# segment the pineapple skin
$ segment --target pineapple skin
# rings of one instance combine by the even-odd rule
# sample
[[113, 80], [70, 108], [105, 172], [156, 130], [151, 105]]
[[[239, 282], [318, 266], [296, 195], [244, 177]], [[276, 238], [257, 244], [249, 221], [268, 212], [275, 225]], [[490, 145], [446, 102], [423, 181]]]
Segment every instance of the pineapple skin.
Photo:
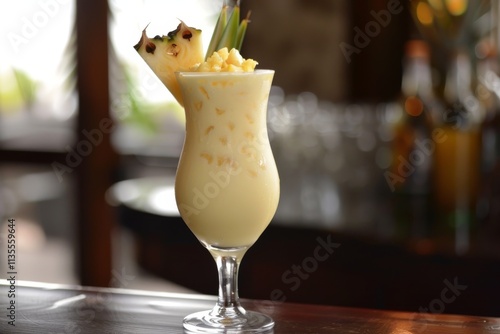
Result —
[[187, 71], [204, 61], [204, 54], [202, 40], [202, 33], [200, 29], [189, 27], [182, 21], [177, 28], [166, 35], [160, 36], [158, 35], [153, 38], [149, 38], [146, 33], [146, 29], [144, 29], [140, 40], [134, 47], [142, 58], [182, 106], [183, 102], [181, 91], [174, 73], [180, 71]]

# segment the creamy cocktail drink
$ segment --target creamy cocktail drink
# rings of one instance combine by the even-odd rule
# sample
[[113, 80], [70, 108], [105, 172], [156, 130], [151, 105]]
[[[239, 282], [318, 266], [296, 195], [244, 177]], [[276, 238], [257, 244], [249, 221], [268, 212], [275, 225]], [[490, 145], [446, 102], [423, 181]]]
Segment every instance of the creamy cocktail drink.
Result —
[[255, 242], [270, 222], [277, 208], [279, 197], [279, 178], [267, 135], [266, 124], [267, 104], [274, 72], [269, 70], [257, 70], [253, 72], [184, 72], [176, 74], [183, 95], [186, 115], [186, 138], [177, 173], [175, 187], [177, 204], [182, 217], [199, 240], [206, 245], [217, 248], [228, 248], [249, 247]]
[[257, 63], [254, 59], [244, 59], [239, 52], [249, 20], [249, 15], [240, 21], [239, 0], [230, 6], [225, 0], [205, 56], [201, 42], [201, 30], [188, 26], [182, 21], [174, 31], [162, 36], [148, 37], [144, 28], [141, 38], [134, 48], [183, 107], [186, 115], [186, 135], [176, 175], [175, 189], [177, 206], [184, 221], [200, 241], [211, 253], [216, 262], [219, 278], [218, 299], [213, 309], [186, 315], [182, 326], [190, 332], [203, 333], [268, 333], [274, 326], [273, 318], [258, 312], [245, 310], [240, 304], [237, 285], [239, 264], [246, 251], [259, 237], [270, 222], [276, 211], [279, 199], [279, 177], [267, 134], [266, 121], [267, 106], [274, 70], [255, 70]]
[[267, 133], [266, 120], [267, 106], [274, 70], [254, 70], [256, 62], [252, 60], [244, 60], [237, 50], [221, 49], [198, 67], [198, 71], [177, 72], [176, 76], [182, 96], [186, 117], [186, 136], [176, 175], [175, 187], [176, 199], [180, 214], [188, 226], [205, 247], [210, 251], [216, 262], [219, 274], [219, 299], [212, 310], [195, 313], [184, 318], [184, 328], [198, 332], [221, 333], [261, 332], [271, 329], [275, 322], [264, 314], [246, 310], [240, 305], [237, 286], [238, 266], [247, 249], [256, 241], [270, 222], [277, 209], [280, 190], [278, 174]]

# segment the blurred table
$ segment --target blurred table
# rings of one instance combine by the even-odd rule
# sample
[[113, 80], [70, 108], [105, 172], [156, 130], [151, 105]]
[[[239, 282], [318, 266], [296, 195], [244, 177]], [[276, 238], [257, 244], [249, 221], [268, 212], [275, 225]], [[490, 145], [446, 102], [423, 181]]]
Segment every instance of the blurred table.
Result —
[[[58, 285], [28, 282], [17, 282], [15, 289], [15, 299], [7, 299], [5, 294], [2, 298], [0, 304], [4, 312], [0, 326], [0, 333], [108, 333], [132, 334], [148, 333], [183, 333], [182, 324], [183, 317], [193, 312], [211, 308], [215, 302], [215, 296], [164, 293], [131, 290]], [[498, 333], [500, 329], [500, 318], [496, 318], [384, 311], [303, 304], [284, 303], [259, 300], [244, 300], [243, 304], [248, 309], [260, 311], [272, 316], [276, 323], [274, 333], [369, 333], [408, 334], [421, 333], [434, 334], [459, 333], [463, 334]], [[15, 300], [15, 327], [8, 324], [9, 319], [5, 317], [6, 307], [11, 300]], [[1, 291], [6, 291], [10, 288], [5, 280], [0, 280]]]

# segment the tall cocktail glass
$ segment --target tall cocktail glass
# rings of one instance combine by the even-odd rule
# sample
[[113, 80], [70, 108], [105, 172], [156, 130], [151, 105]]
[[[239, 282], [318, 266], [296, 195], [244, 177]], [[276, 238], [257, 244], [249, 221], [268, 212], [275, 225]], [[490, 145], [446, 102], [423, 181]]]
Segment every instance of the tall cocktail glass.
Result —
[[244, 254], [254, 243], [269, 224], [277, 209], [280, 189], [278, 174], [267, 133], [266, 117], [268, 101], [274, 70], [257, 70], [253, 72], [180, 72], [176, 73], [183, 97], [186, 116], [186, 136], [176, 175], [175, 188], [177, 206], [184, 221], [197, 238], [210, 252], [216, 261], [219, 277], [219, 289], [217, 302], [214, 309], [186, 316], [183, 327], [194, 332], [221, 333], [240, 332], [261, 332], [270, 330], [275, 324], [267, 315], [244, 309], [240, 304], [237, 285], [238, 266]]

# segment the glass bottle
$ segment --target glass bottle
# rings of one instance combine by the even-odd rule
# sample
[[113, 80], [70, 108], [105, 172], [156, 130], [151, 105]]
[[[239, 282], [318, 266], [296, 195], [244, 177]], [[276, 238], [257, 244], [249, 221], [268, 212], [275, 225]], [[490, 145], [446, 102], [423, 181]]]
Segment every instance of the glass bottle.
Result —
[[389, 185], [394, 194], [397, 234], [401, 237], [423, 237], [427, 235], [428, 225], [430, 218], [429, 196], [430, 190], [430, 173], [432, 158], [432, 119], [437, 107], [437, 101], [434, 95], [431, 75], [430, 54], [427, 44], [420, 40], [411, 40], [406, 45], [401, 89], [400, 104], [402, 112], [401, 117], [395, 127], [395, 132], [393, 155], [393, 162], [391, 170], [392, 178], [388, 179]]
[[443, 98], [444, 104], [444, 110], [441, 118], [433, 131], [436, 143], [434, 156], [433, 181], [437, 218], [433, 231], [437, 237], [444, 241], [451, 241], [451, 247], [454, 252], [459, 255], [467, 253], [471, 246], [471, 237], [476, 228], [475, 211], [480, 174], [481, 138], [480, 124], [483, 118], [483, 108], [473, 92], [472, 85], [472, 66], [469, 54], [463, 50], [459, 50], [452, 55], [447, 72]]
[[479, 224], [486, 224], [489, 232], [493, 228], [499, 229], [499, 227], [491, 226], [494, 221], [497, 226], [499, 219], [498, 213], [500, 210], [496, 209], [496, 205], [500, 200], [500, 188], [498, 182], [500, 179], [500, 77], [500, 67], [498, 53], [493, 43], [484, 42], [479, 45], [479, 57], [477, 69], [477, 77], [478, 85], [476, 90], [477, 95], [485, 110], [485, 114], [484, 119], [481, 125], [482, 152], [481, 167], [481, 184], [478, 202], [478, 208], [477, 216]]
[[500, 65], [496, 50], [492, 46], [485, 44], [478, 63], [477, 72], [477, 78], [478, 84], [477, 91], [477, 95], [484, 107], [485, 111], [484, 120], [482, 124], [483, 150], [482, 160], [483, 164], [482, 168], [483, 172], [490, 172], [499, 154], [499, 135], [497, 125], [499, 119], [500, 109], [500, 82], [499, 69]]

